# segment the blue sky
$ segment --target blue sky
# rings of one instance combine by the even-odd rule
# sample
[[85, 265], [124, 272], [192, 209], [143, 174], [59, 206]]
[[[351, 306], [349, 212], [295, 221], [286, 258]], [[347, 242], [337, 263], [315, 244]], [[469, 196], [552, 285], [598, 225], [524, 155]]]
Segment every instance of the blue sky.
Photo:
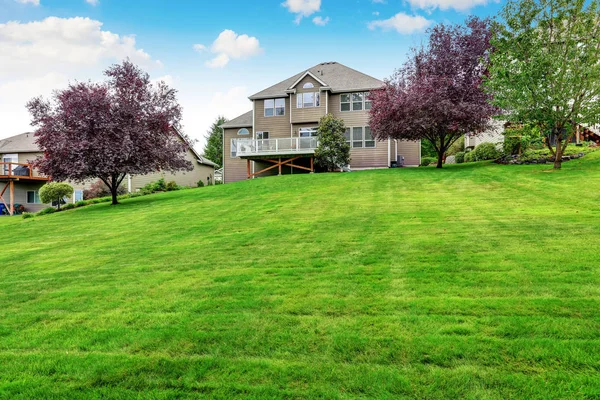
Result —
[[154, 79], [162, 79], [179, 90], [179, 98], [184, 108], [184, 126], [186, 133], [199, 140], [198, 147], [202, 147], [204, 133], [219, 113], [232, 118], [250, 109], [249, 95], [323, 61], [337, 61], [381, 79], [387, 77], [403, 63], [410, 48], [422, 42], [427, 27], [439, 22], [452, 23], [463, 21], [469, 15], [496, 16], [503, 2], [491, 0], [262, 0], [258, 1], [152, 0], [0, 0], [0, 118], [3, 122], [0, 138], [11, 136], [31, 129], [24, 103], [35, 95], [49, 95], [52, 89], [62, 88], [71, 80], [100, 79], [104, 67], [128, 57], [148, 71]]

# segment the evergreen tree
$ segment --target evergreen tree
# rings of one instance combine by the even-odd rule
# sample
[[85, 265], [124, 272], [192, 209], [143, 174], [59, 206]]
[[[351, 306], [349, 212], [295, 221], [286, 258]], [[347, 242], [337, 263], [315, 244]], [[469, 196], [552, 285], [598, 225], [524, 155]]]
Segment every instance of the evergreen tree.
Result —
[[203, 153], [207, 158], [222, 167], [223, 165], [223, 132], [221, 126], [228, 121], [225, 117], [219, 116], [213, 123], [210, 128], [207, 132], [206, 139], [206, 144]]

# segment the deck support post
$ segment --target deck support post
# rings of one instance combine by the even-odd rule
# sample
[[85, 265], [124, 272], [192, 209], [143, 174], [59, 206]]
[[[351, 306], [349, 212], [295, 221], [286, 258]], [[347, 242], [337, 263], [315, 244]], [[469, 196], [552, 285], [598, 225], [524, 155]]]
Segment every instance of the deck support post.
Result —
[[12, 179], [10, 182], [10, 190], [9, 188], [10, 194], [10, 215], [13, 216], [14, 214], [14, 206], [15, 202], [14, 199], [14, 182]]
[[310, 159], [310, 165], [311, 173], [314, 173], [314, 157], [311, 156]]
[[283, 175], [282, 174], [282, 169], [281, 158], [279, 158], [279, 176]]
[[251, 163], [250, 159], [247, 159], [247, 173], [248, 179], [252, 178], [251, 169]]

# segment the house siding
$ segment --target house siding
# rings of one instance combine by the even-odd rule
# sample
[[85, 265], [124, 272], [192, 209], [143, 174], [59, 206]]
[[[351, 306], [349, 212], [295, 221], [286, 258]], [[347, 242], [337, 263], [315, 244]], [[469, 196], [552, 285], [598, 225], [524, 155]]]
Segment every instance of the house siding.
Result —
[[224, 130], [224, 155], [223, 159], [224, 167], [224, 183], [229, 183], [247, 179], [247, 161], [238, 157], [234, 158], [231, 157], [231, 139], [249, 138], [250, 140], [253, 136], [253, 132], [251, 127], [246, 128], [250, 131], [250, 135], [246, 136], [242, 136], [236, 135], [240, 128], [232, 128]]
[[263, 132], [261, 131], [269, 132], [269, 138], [273, 139], [276, 138], [290, 138], [290, 99], [288, 96], [285, 100], [285, 116], [264, 117], [264, 106], [265, 100], [254, 100], [255, 118], [254, 126], [256, 132]]
[[[296, 87], [297, 94], [291, 96], [292, 98], [292, 123], [304, 123], [317, 122], [326, 114], [326, 94], [324, 91], [320, 91], [321, 84], [309, 75], [300, 81]], [[297, 108], [297, 102], [298, 96], [308, 92], [320, 93], [320, 107], [304, 108]], [[315, 87], [308, 89], [303, 89], [303, 86], [307, 83], [311, 83]]]
[[[408, 141], [399, 140], [397, 143], [397, 154], [404, 157], [404, 166], [419, 166], [421, 162], [420, 157], [420, 151], [421, 141]], [[392, 159], [395, 160], [395, 154], [392, 154]]]
[[[142, 188], [149, 183], [154, 182], [162, 178], [167, 182], [174, 181], [180, 186], [197, 187], [197, 184], [201, 179], [206, 186], [210, 178], [211, 185], [214, 180], [214, 167], [205, 165], [199, 163], [195, 154], [189, 149], [185, 158], [193, 164], [194, 168], [192, 171], [179, 171], [174, 173], [168, 172], [159, 172], [143, 175], [131, 176], [131, 191], [135, 192]], [[127, 178], [125, 178], [122, 183], [123, 187], [127, 188], [128, 184]]]

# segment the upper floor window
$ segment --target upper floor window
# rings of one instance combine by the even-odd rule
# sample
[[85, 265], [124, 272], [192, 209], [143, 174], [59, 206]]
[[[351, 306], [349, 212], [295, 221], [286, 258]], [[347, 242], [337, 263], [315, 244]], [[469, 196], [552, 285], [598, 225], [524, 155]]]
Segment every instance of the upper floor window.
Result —
[[239, 130], [238, 130], [237, 134], [240, 135], [249, 135], [250, 133], [248, 129], [247, 128], [243, 128]]
[[314, 88], [314, 85], [312, 83], [308, 82], [309, 83], [306, 83], [303, 85], [303, 89], [309, 89]]
[[371, 100], [369, 100], [369, 92], [358, 92], [356, 93], [352, 93], [344, 94], [340, 95], [340, 111], [354, 111], [371, 110]]
[[297, 108], [305, 108], [320, 107], [320, 92], [309, 92], [305, 93], [297, 93]]
[[2, 157], [2, 162], [8, 164], [3, 164], [3, 174], [8, 176], [9, 171], [9, 167], [12, 172], [18, 166], [16, 165], [11, 165], [7, 163], [18, 163], [18, 154], [4, 154]]
[[367, 126], [368, 127], [358, 127], [346, 128], [345, 134], [346, 142], [350, 144], [351, 148], [376, 148], [375, 140], [372, 135], [371, 128]]
[[270, 99], [264, 100], [264, 117], [281, 116], [285, 115], [285, 98], [279, 98], [277, 99]]
[[237, 140], [235, 139], [231, 139], [230, 155], [232, 159], [237, 157]]
[[299, 137], [314, 137], [318, 136], [318, 133], [316, 128], [299, 128], [298, 134], [299, 132]]

